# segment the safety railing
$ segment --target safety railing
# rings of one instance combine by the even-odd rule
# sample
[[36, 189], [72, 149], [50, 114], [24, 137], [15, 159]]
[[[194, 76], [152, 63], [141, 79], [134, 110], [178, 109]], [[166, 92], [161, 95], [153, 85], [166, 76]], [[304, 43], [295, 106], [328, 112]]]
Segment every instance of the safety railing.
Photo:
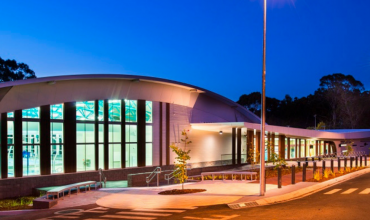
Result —
[[104, 174], [102, 168], [99, 168], [100, 182], [100, 183], [103, 187], [102, 182], [103, 179], [104, 187], [105, 189], [106, 187], [106, 185], [107, 179]]
[[156, 167], [153, 172], [149, 174], [150, 175], [146, 177], [146, 182], [148, 187], [149, 187], [149, 183], [152, 181], [155, 176], [157, 176], [157, 186], [159, 186], [159, 175], [161, 172], [161, 167]]
[[[166, 180], [167, 180], [169, 186], [169, 184], [170, 180], [174, 178], [175, 177], [175, 173], [181, 171], [178, 169], [173, 170], [171, 173], [169, 173], [164, 175], [165, 179]], [[186, 167], [185, 172], [186, 177], [187, 175], [187, 171], [190, 170], [191, 170], [191, 165], [187, 164]]]

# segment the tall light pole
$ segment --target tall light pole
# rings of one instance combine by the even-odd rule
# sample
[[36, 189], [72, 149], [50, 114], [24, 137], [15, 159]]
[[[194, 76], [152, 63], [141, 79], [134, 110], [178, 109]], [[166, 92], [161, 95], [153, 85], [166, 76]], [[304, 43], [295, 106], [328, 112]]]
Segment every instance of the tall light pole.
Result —
[[315, 121], [315, 129], [313, 130], [317, 130], [316, 121], [316, 114], [314, 115]]
[[262, 98], [261, 102], [262, 106], [261, 117], [261, 139], [260, 144], [261, 142], [260, 159], [260, 196], [264, 196], [265, 194], [265, 142], [265, 108], [266, 110], [265, 101], [265, 87], [266, 67], [266, 11], [267, 5], [266, 0], [264, 0], [264, 17], [263, 22], [264, 20], [263, 37], [263, 57], [262, 78]]

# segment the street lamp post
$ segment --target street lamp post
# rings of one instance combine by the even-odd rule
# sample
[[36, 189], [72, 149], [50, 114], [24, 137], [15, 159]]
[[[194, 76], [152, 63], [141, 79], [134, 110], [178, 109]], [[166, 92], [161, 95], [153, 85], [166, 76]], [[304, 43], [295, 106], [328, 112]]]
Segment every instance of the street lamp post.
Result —
[[315, 121], [315, 130], [317, 130], [316, 121], [316, 114], [314, 115]]
[[265, 194], [265, 108], [266, 110], [265, 101], [265, 87], [266, 67], [266, 7], [266, 1], [268, 0], [264, 0], [264, 17], [263, 22], [264, 20], [263, 37], [263, 57], [262, 78], [262, 98], [261, 102], [262, 106], [261, 117], [261, 139], [260, 144], [261, 142], [260, 159], [260, 196], [264, 196]]

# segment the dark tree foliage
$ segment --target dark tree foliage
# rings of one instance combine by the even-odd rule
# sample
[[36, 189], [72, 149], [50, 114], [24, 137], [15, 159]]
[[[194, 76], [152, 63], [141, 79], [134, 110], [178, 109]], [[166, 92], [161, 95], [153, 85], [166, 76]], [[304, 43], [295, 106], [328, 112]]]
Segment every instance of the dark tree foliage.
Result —
[[21, 80], [25, 79], [36, 78], [35, 72], [34, 71], [30, 69], [28, 65], [23, 63], [18, 63], [14, 60], [10, 60], [10, 59], [5, 60], [0, 57], [0, 82], [5, 82], [10, 81]]
[[[320, 87], [314, 93], [302, 98], [292, 97], [288, 95], [282, 100], [266, 97], [266, 122], [271, 125], [288, 126], [301, 128], [314, 127], [315, 123], [314, 115], [316, 115], [316, 120], [317, 124], [322, 121], [326, 124], [325, 129], [356, 128], [370, 128], [370, 95], [370, 91], [364, 91], [364, 85], [359, 81], [355, 80], [353, 76], [340, 74], [339, 73], [322, 77], [320, 81]], [[261, 95], [258, 91], [247, 95], [242, 95], [237, 102], [258, 116], [260, 116], [261, 102]]]

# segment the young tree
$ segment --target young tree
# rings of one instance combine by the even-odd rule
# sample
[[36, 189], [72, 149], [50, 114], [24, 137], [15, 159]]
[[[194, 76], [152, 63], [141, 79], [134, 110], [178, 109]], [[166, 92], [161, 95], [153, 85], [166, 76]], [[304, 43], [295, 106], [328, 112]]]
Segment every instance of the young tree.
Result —
[[181, 141], [184, 145], [184, 149], [182, 149], [174, 144], [173, 142], [170, 147], [175, 154], [177, 155], [175, 163], [175, 169], [174, 176], [182, 185], [182, 189], [184, 189], [184, 183], [188, 178], [186, 170], [187, 161], [190, 160], [190, 155], [189, 157], [190, 150], [186, 150], [187, 145], [191, 144], [192, 142], [187, 139], [189, 139], [187, 134], [185, 130], [182, 130], [182, 135], [184, 139], [181, 139]]
[[34, 71], [30, 69], [28, 65], [23, 63], [18, 63], [14, 60], [10, 60], [10, 59], [5, 60], [0, 57], [0, 82], [5, 82], [10, 81], [21, 80], [25, 79], [36, 78], [35, 72]]

